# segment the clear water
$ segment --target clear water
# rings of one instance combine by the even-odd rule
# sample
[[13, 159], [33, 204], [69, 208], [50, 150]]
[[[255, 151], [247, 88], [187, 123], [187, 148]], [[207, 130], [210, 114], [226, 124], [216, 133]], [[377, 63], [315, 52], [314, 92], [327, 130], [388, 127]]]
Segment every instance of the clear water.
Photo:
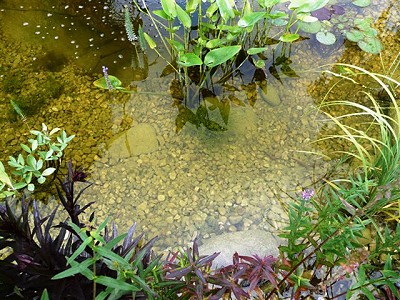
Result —
[[[223, 132], [212, 132], [202, 127], [198, 128], [188, 124], [177, 134], [175, 120], [179, 112], [170, 96], [109, 94], [97, 89], [92, 82], [101, 76], [101, 65], [109, 66], [109, 73], [122, 79], [125, 86], [131, 85], [139, 90], [168, 94], [172, 76], [159, 77], [165, 64], [153, 54], [138, 55], [126, 40], [120, 12], [123, 1], [117, 3], [86, 1], [83, 6], [75, 1], [54, 1], [51, 5], [41, 1], [2, 1], [0, 3], [1, 40], [0, 85], [0, 107], [5, 113], [1, 119], [3, 137], [0, 144], [3, 162], [18, 150], [18, 144], [26, 139], [27, 127], [10, 111], [9, 99], [21, 99], [35, 105], [36, 111], [27, 117], [30, 128], [39, 128], [42, 122], [65, 129], [77, 136], [67, 154], [78, 165], [91, 172], [90, 180], [96, 184], [86, 192], [81, 202], [97, 201], [94, 205], [99, 219], [111, 214], [122, 231], [134, 222], [150, 237], [161, 235], [160, 248], [187, 243], [196, 233], [205, 238], [224, 232], [253, 229], [278, 230], [285, 222], [284, 204], [323, 177], [329, 166], [329, 161], [300, 151], [326, 151], [310, 147], [310, 142], [320, 137], [321, 122], [316, 106], [321, 100], [330, 80], [322, 80], [315, 67], [340, 60], [380, 70], [380, 58], [362, 53], [354, 46], [331, 49], [320, 47], [309, 40], [293, 44], [290, 55], [292, 62], [291, 66], [300, 77], [283, 79], [283, 83], [274, 85], [281, 100], [279, 105], [273, 106], [257, 95], [254, 106], [231, 106], [228, 130]], [[380, 20], [380, 31], [386, 48], [381, 55], [386, 66], [399, 51], [396, 25], [399, 21], [399, 5], [395, 2], [383, 1], [365, 12]], [[41, 89], [50, 78], [63, 86], [62, 93], [38, 102], [37, 98], [45, 92]], [[240, 99], [246, 99], [245, 91], [239, 90], [235, 95]], [[244, 83], [237, 80], [228, 83], [239, 88]], [[55, 199], [49, 201], [49, 208], [57, 204]]]

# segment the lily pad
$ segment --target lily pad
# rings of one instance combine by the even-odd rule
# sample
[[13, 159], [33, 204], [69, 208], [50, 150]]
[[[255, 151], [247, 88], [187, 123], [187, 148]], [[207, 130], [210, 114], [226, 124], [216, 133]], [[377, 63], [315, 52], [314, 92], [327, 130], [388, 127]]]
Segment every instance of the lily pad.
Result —
[[350, 41], [354, 42], [358, 42], [364, 38], [364, 34], [361, 31], [357, 30], [353, 30], [346, 32], [346, 38]]
[[366, 7], [370, 5], [371, 4], [371, 0], [356, 0], [352, 2], [355, 5], [361, 7]]
[[[121, 89], [122, 82], [116, 77], [111, 75], [108, 75], [109, 82], [110, 82], [113, 88], [117, 89]], [[93, 83], [96, 87], [104, 89], [109, 89], [107, 82], [104, 76], [100, 78]]]
[[358, 46], [364, 51], [373, 54], [379, 54], [382, 50], [382, 45], [378, 39], [373, 37], [366, 37], [366, 38], [358, 42]]
[[316, 34], [316, 38], [321, 44], [328, 45], [333, 45], [336, 41], [336, 36], [330, 32], [323, 32], [321, 31]]
[[301, 23], [300, 25], [300, 29], [305, 32], [314, 34], [320, 31], [322, 27], [321, 22], [317, 21], [318, 22], [308, 23]]

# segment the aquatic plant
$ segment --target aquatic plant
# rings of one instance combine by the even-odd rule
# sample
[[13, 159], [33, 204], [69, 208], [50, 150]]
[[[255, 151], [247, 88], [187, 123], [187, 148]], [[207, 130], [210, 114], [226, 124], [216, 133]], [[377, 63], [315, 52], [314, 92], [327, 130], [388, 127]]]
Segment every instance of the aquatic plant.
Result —
[[36, 184], [44, 184], [47, 177], [51, 175], [55, 176], [59, 167], [66, 147], [75, 136], [68, 136], [64, 130], [57, 136], [54, 135], [61, 130], [59, 128], [55, 128], [49, 131], [46, 125], [42, 124], [42, 131], [32, 130], [30, 132], [35, 138], [28, 139], [30, 146], [23, 144], [20, 145], [23, 152], [19, 153], [17, 157], [10, 156], [8, 164], [12, 169], [11, 176], [6, 170], [2, 162], [0, 162], [0, 198], [8, 197], [16, 194], [18, 190], [22, 190], [26, 188], [28, 192], [34, 192]]

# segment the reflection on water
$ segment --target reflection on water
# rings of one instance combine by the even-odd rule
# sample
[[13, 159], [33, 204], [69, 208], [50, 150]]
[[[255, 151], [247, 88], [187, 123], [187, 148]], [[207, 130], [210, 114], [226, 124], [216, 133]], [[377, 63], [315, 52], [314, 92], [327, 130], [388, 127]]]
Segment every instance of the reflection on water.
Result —
[[[103, 20], [109, 20], [110, 5], [96, 3], [99, 14], [86, 11], [88, 21], [74, 13], [81, 8], [62, 2], [58, 5], [40, 1], [1, 1], [0, 5], [1, 37], [0, 52], [4, 59], [0, 64], [0, 105], [3, 112], [9, 110], [9, 101], [16, 98], [35, 99], [44, 93], [43, 86], [51, 78], [62, 86], [61, 92], [47, 96], [35, 113], [26, 117], [31, 127], [40, 128], [41, 122], [60, 127], [77, 136], [71, 146], [70, 156], [81, 166], [91, 171], [94, 184], [83, 201], [95, 200], [99, 219], [110, 213], [122, 229], [135, 221], [149, 236], [160, 235], [164, 237], [162, 246], [185, 243], [198, 231], [205, 237], [221, 232], [263, 228], [270, 230], [281, 225], [286, 220], [280, 202], [288, 199], [288, 195], [299, 195], [301, 191], [323, 176], [327, 167], [327, 163], [307, 154], [301, 154], [296, 150], [312, 150], [308, 143], [318, 137], [319, 127], [314, 101], [321, 98], [320, 87], [329, 81], [317, 81], [320, 74], [303, 72], [318, 65], [336, 61], [343, 55], [350, 62], [378, 61], [373, 56], [360, 54], [356, 48], [340, 49], [328, 57], [321, 57], [307, 41], [293, 45], [290, 56], [276, 60], [268, 74], [276, 79], [275, 91], [281, 101], [274, 106], [263, 98], [263, 78], [249, 74], [248, 88], [241, 88], [241, 82], [232, 80], [226, 87], [231, 94], [228, 122], [223, 97], [208, 95], [207, 113], [227, 130], [211, 131], [206, 129], [204, 109], [196, 114], [198, 120], [188, 119], [177, 135], [176, 130], [176, 119], [183, 110], [172, 98], [148, 95], [127, 95], [104, 92], [95, 88], [92, 82], [100, 76], [102, 65], [108, 65], [110, 74], [121, 77], [126, 85], [134, 79], [139, 91], [169, 92], [173, 76], [160, 78], [161, 68], [152, 66], [154, 59], [134, 50], [133, 46], [125, 40], [123, 28], [117, 21], [104, 25]], [[16, 150], [19, 143], [24, 141], [26, 129], [22, 128], [20, 120], [3, 117], [1, 124], [3, 135], [1, 143], [4, 156]], [[299, 77], [290, 77], [281, 70], [286, 66], [287, 73], [291, 70]], [[392, 57], [388, 44], [382, 57]], [[397, 22], [389, 12], [388, 25]], [[378, 17], [378, 10], [373, 6], [371, 14]], [[249, 93], [256, 98], [249, 106]], [[137, 71], [134, 78], [131, 63]], [[387, 27], [378, 27], [387, 34]], [[86, 1], [90, 8], [92, 1]]]

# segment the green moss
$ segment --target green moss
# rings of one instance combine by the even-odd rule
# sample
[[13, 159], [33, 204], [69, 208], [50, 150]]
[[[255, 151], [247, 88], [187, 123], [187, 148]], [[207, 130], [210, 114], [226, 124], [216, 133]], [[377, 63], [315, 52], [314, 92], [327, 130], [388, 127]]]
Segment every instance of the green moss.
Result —
[[19, 71], [7, 73], [3, 82], [3, 90], [5, 93], [12, 94], [16, 94], [20, 92], [23, 86], [24, 80], [23, 74], [21, 71]]

